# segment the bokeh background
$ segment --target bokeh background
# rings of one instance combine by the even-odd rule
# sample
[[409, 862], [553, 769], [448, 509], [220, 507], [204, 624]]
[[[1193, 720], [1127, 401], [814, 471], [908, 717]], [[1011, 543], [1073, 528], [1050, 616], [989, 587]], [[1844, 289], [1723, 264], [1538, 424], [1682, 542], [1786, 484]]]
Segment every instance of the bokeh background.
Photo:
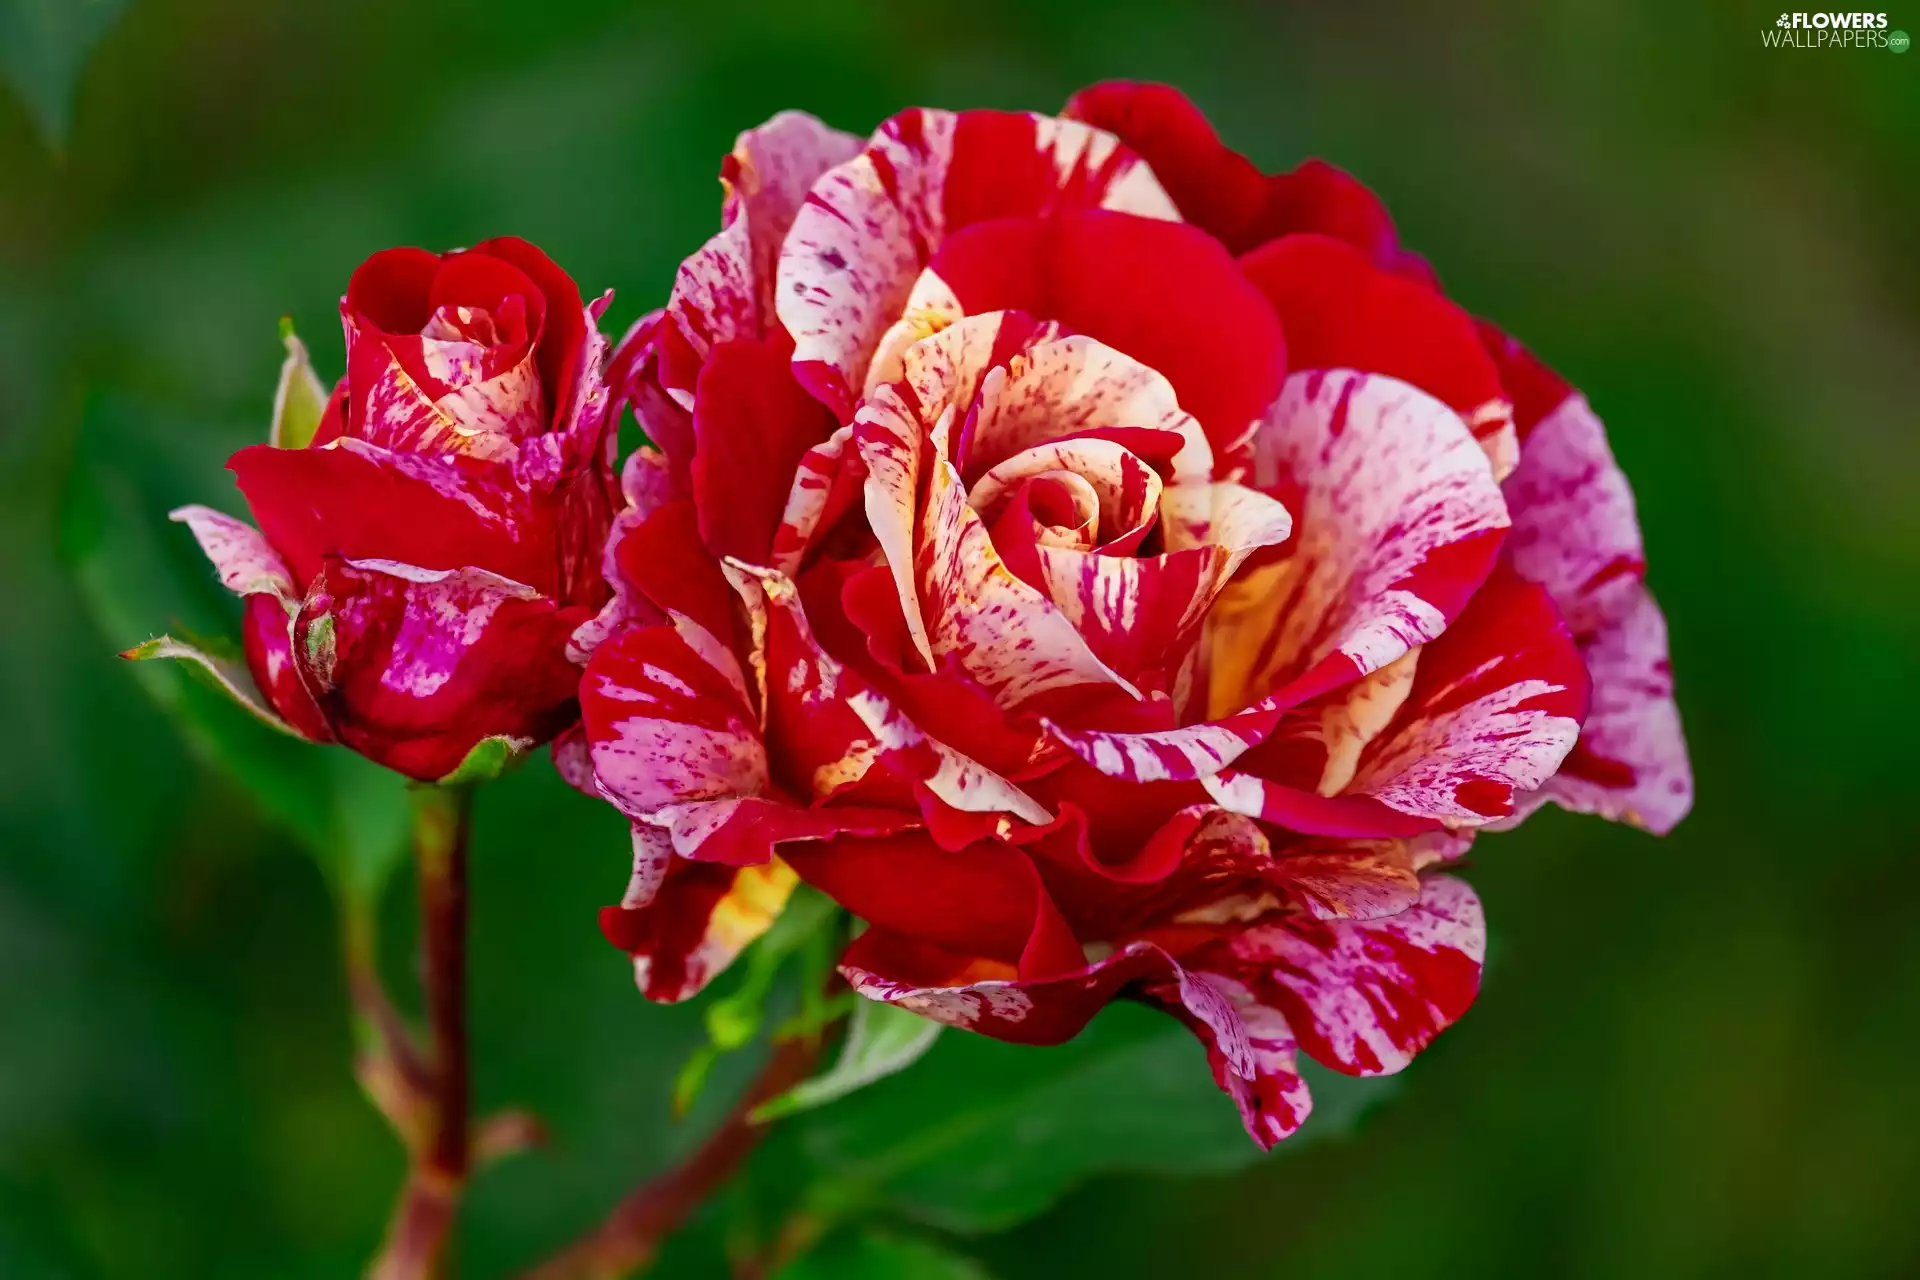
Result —
[[[1920, 1274], [1920, 941], [1914, 843], [1920, 635], [1920, 54], [1762, 50], [1775, 11], [1746, 3], [1263, 4], [1260, 0], [980, 0], [962, 7], [844, 0], [530, 4], [514, 0], [0, 0], [0, 1205], [0, 1276], [349, 1276], [377, 1242], [402, 1156], [355, 1088], [327, 882], [280, 821], [166, 716], [169, 688], [112, 657], [185, 610], [165, 582], [187, 581], [199, 610], [226, 609], [166, 507], [190, 499], [236, 504], [223, 455], [264, 435], [286, 312], [332, 377], [342, 359], [333, 303], [360, 258], [393, 243], [446, 247], [509, 231], [539, 242], [590, 291], [614, 287], [613, 331], [665, 297], [676, 262], [716, 226], [718, 162], [738, 130], [792, 105], [861, 131], [905, 103], [1053, 108], [1083, 82], [1119, 75], [1174, 81], [1269, 170], [1318, 153], [1372, 183], [1466, 306], [1499, 319], [1590, 393], [1636, 486], [1699, 780], [1695, 815], [1665, 841], [1552, 811], [1478, 848], [1471, 875], [1492, 917], [1494, 959], [1478, 1006], [1352, 1131], [1253, 1159], [1190, 1046], [1097, 1027], [1145, 1054], [978, 1121], [967, 1173], [1040, 1188], [973, 1213], [935, 1177], [880, 1209], [1000, 1276], [1891, 1276]], [[462, 1226], [467, 1274], [506, 1275], [596, 1218], [621, 1186], [693, 1142], [748, 1063], [728, 1065], [686, 1122], [666, 1116], [668, 1082], [700, 1036], [698, 1009], [647, 1007], [593, 924], [627, 874], [621, 824], [534, 763], [482, 797], [474, 871], [477, 1088], [483, 1106], [518, 1100], [548, 1117], [556, 1142], [482, 1177]], [[1028, 1068], [945, 1037], [913, 1089], [837, 1105], [840, 1129], [966, 1114], [980, 1092]], [[716, 1204], [665, 1262], [669, 1273], [713, 1274], [752, 1206]], [[754, 1176], [774, 1185], [836, 1159], [832, 1123], [771, 1148]], [[386, 901], [388, 966], [405, 988], [410, 892], [401, 876]], [[1043, 1178], [1072, 1127], [1091, 1179]]]

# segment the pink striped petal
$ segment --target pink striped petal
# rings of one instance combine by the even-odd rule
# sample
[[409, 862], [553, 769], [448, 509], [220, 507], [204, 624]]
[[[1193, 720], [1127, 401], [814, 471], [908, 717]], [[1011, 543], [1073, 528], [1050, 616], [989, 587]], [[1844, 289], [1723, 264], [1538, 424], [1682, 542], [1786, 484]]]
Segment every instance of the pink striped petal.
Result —
[[777, 298], [780, 319], [796, 340], [795, 371], [808, 388], [846, 422], [882, 334], [900, 317], [916, 279], [947, 233], [984, 219], [1036, 214], [1058, 207], [1098, 207], [1175, 220], [1178, 216], [1148, 169], [1110, 135], [1084, 125], [1027, 114], [912, 109], [884, 122], [862, 154], [830, 170], [815, 183], [780, 253]]
[[1589, 640], [1582, 652], [1592, 679], [1592, 704], [1578, 741], [1556, 775], [1535, 794], [1574, 811], [1594, 813], [1664, 834], [1676, 826], [1692, 807], [1693, 780], [1673, 688], [1665, 620], [1650, 593], [1638, 586], [1625, 610]]
[[1265, 1150], [1297, 1131], [1313, 1109], [1309, 1090], [1297, 1070], [1297, 1043], [1284, 1015], [1258, 998], [1246, 985], [1224, 974], [1182, 971], [1177, 983], [1148, 986], [1147, 993], [1190, 1027], [1203, 1043], [1217, 1084], [1234, 1100], [1249, 1135]]
[[562, 608], [533, 588], [479, 568], [432, 569], [386, 560], [331, 560], [316, 577], [294, 622], [291, 645], [302, 680], [342, 744], [419, 781], [434, 781], [453, 771], [480, 739], [498, 735], [517, 740], [525, 749], [550, 739], [571, 721], [579, 671], [564, 656], [566, 638], [584, 618], [584, 610]]
[[1484, 922], [1479, 901], [1467, 884], [1446, 875], [1425, 878], [1419, 903], [1385, 919], [1317, 922], [1292, 917], [1253, 926], [1232, 939], [1231, 951], [1284, 1014], [1306, 1051], [1325, 1065], [1355, 1076], [1397, 1073], [1440, 1032], [1465, 1013], [1477, 993], [1485, 948]]
[[1039, 978], [1020, 978], [1012, 965], [964, 955], [875, 926], [856, 939], [844, 955], [839, 969], [854, 989], [867, 998], [899, 1005], [932, 1020], [1021, 1044], [1057, 1044], [1072, 1038], [1125, 986], [1146, 979], [1173, 980], [1179, 968], [1165, 951], [1150, 942], [1134, 942], [1082, 967]]
[[1139, 732], [1125, 732], [1076, 728], [1051, 719], [1042, 720], [1049, 736], [1101, 774], [1117, 780], [1135, 783], [1204, 780], [1224, 769], [1250, 749], [1262, 743], [1280, 719], [1282, 709], [1269, 702], [1261, 702], [1240, 713], [1213, 721], [1174, 729]]
[[1002, 328], [1002, 315], [969, 318], [914, 348], [902, 383], [878, 389], [864, 404], [853, 435], [867, 472], [865, 490], [868, 519], [894, 575], [909, 632], [929, 669], [950, 658], [1008, 709], [1055, 690], [1112, 685], [1134, 694], [1133, 688], [1099, 661], [1069, 620], [1042, 592], [1018, 577], [1004, 562], [984, 521], [969, 502], [965, 482], [948, 456], [956, 414], [967, 412], [977, 384], [985, 421], [996, 389], [1011, 387], [1007, 398], [1025, 402], [1026, 383], [1004, 376], [1004, 366], [983, 367]]
[[1293, 1037], [1281, 1013], [1256, 1002], [1246, 987], [1227, 976], [1186, 971], [1160, 946], [1138, 940], [1068, 972], [1035, 978], [1014, 977], [1010, 967], [957, 954], [874, 927], [853, 942], [839, 968], [854, 989], [867, 998], [895, 1004], [933, 1020], [1019, 1044], [1055, 1044], [1071, 1038], [1105, 1005], [1128, 987], [1179, 1018], [1203, 1042], [1218, 1083], [1237, 1103], [1250, 1135], [1265, 1149], [1297, 1129], [1311, 1108], [1306, 1089], [1295, 1070]]
[[[1042, 327], [1021, 347], [1017, 361], [985, 340], [991, 334], [1002, 344], [1015, 312], [972, 316], [907, 351], [902, 376], [926, 406], [952, 405], [961, 415], [977, 400], [977, 413], [956, 429], [951, 458], [969, 477], [980, 474], [1028, 449], [1087, 432], [1140, 429], [1169, 433], [1184, 442], [1171, 461], [1171, 478], [1182, 483], [1205, 482], [1212, 468], [1212, 450], [1199, 423], [1179, 406], [1172, 386], [1161, 374], [1127, 355], [1081, 334], [1054, 338]], [[938, 413], [923, 409], [929, 426]]]
[[1244, 768], [1225, 768], [1199, 779], [1207, 794], [1220, 806], [1232, 812], [1259, 819], [1293, 832], [1315, 836], [1364, 839], [1418, 835], [1436, 825], [1435, 819], [1403, 813], [1364, 793], [1324, 796], [1311, 789], [1279, 782]]
[[583, 667], [594, 650], [607, 639], [629, 625], [650, 625], [665, 621], [666, 613], [649, 602], [620, 569], [619, 555], [622, 544], [658, 510], [677, 496], [664, 454], [644, 444], [629, 455], [620, 479], [625, 506], [614, 516], [601, 554], [600, 572], [613, 593], [596, 616], [580, 626], [569, 639], [568, 657]]
[[1344, 840], [1312, 839], [1292, 845], [1276, 858], [1268, 879], [1291, 889], [1314, 919], [1374, 920], [1397, 915], [1418, 903], [1422, 891], [1414, 842], [1389, 839]]
[[186, 524], [227, 589], [242, 597], [258, 594], [270, 595], [287, 604], [297, 601], [298, 593], [288, 568], [263, 534], [245, 522], [203, 505], [188, 505], [169, 512], [169, 519]]
[[313, 741], [330, 742], [336, 739], [333, 731], [305, 683], [292, 644], [294, 617], [290, 612], [298, 603], [287, 598], [255, 593], [246, 599], [242, 622], [243, 652], [256, 684], [277, 714], [303, 736]]
[[597, 649], [579, 688], [582, 715], [600, 788], [629, 817], [643, 821], [667, 805], [759, 795], [768, 787], [768, 764], [754, 713], [731, 683], [670, 626], [636, 627]]
[[774, 295], [780, 250], [811, 187], [826, 172], [853, 159], [865, 146], [860, 137], [830, 127], [805, 112], [789, 110], [778, 113], [762, 125], [739, 135], [733, 152], [722, 163], [722, 181], [726, 191], [722, 216], [723, 224], [743, 223], [747, 231], [762, 332], [775, 319]]
[[[1692, 804], [1692, 776], [1673, 690], [1664, 617], [1643, 584], [1644, 554], [1632, 493], [1609, 448], [1602, 425], [1583, 397], [1575, 392], [1536, 419], [1523, 417], [1527, 427], [1520, 464], [1504, 486], [1515, 525], [1509, 543], [1515, 569], [1551, 592], [1579, 641], [1593, 679], [1593, 708], [1579, 742], [1557, 778], [1523, 805], [1523, 811], [1548, 798], [1576, 811], [1593, 812], [1665, 834], [1685, 816]], [[1508, 361], [1533, 359], [1518, 351]]]

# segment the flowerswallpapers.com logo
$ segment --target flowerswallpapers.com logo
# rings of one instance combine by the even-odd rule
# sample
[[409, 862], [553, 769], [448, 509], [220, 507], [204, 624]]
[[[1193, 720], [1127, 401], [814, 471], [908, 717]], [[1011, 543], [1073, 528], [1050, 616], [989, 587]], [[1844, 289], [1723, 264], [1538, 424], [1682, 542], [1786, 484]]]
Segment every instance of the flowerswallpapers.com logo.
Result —
[[1852, 12], [1780, 13], [1774, 27], [1762, 30], [1763, 47], [1813, 49], [1886, 49], [1903, 54], [1911, 46], [1907, 32], [1888, 29], [1888, 16], [1884, 13]]

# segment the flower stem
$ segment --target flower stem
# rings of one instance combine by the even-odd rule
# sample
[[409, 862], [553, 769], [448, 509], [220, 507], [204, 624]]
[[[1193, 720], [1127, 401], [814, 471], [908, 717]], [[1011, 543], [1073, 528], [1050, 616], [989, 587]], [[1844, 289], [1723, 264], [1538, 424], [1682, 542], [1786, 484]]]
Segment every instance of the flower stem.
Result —
[[789, 1040], [777, 1044], [764, 1068], [712, 1135], [678, 1165], [632, 1190], [595, 1230], [527, 1275], [526, 1280], [613, 1280], [636, 1273], [651, 1263], [663, 1242], [712, 1194], [728, 1181], [756, 1147], [769, 1126], [752, 1123], [748, 1117], [755, 1107], [785, 1092], [807, 1076], [820, 1055], [820, 1039], [816, 1036]]
[[[382, 1251], [368, 1273], [377, 1280], [428, 1280], [441, 1274], [442, 1258], [470, 1165], [469, 1096], [466, 1014], [467, 845], [470, 827], [471, 788], [423, 786], [414, 790], [414, 857], [418, 876], [425, 999], [430, 1048], [426, 1063], [413, 1071], [424, 1078], [424, 1091], [402, 1089], [395, 1108], [382, 1102], [408, 1148], [410, 1169]], [[396, 1056], [397, 1075], [404, 1081], [409, 1074], [405, 1058]]]

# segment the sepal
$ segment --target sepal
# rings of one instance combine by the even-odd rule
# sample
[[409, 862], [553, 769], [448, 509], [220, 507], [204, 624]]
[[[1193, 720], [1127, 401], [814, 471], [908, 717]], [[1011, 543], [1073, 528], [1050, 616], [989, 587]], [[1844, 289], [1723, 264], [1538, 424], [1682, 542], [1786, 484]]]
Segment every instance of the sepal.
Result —
[[244, 659], [237, 654], [223, 654], [207, 642], [194, 643], [165, 633], [121, 652], [119, 656], [130, 661], [170, 659], [185, 663], [199, 678], [217, 688], [258, 721], [287, 735], [298, 738], [302, 736], [271, 709], [254, 680]]

